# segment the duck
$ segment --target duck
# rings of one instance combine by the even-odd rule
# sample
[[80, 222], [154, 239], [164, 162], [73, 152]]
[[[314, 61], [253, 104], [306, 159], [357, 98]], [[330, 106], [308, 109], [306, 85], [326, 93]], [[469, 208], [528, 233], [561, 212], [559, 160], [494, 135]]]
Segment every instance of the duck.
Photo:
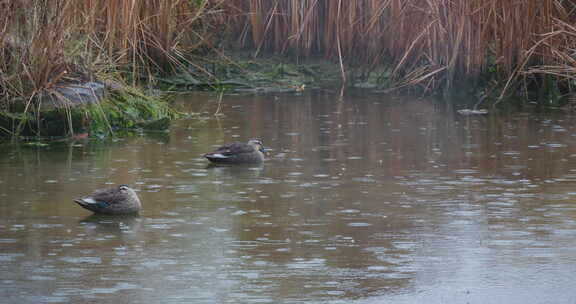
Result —
[[211, 162], [215, 164], [255, 164], [262, 163], [265, 159], [265, 150], [262, 141], [258, 139], [250, 139], [247, 143], [235, 142], [224, 145], [218, 148], [213, 152], [207, 153], [203, 155], [206, 158]]
[[142, 206], [139, 198], [135, 191], [127, 185], [122, 184], [116, 187], [96, 190], [90, 195], [73, 200], [83, 208], [93, 212], [96, 214], [108, 214], [112, 215], [125, 214], [138, 214], [142, 208]]

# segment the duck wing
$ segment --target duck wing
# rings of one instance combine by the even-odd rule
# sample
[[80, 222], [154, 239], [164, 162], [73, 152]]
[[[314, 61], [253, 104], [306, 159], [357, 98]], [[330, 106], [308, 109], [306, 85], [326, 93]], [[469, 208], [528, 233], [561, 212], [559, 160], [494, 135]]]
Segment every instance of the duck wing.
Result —
[[109, 205], [115, 204], [121, 201], [122, 193], [118, 189], [114, 188], [110, 188], [108, 189], [101, 189], [97, 190], [92, 194], [88, 196], [84, 197], [79, 200], [86, 204], [94, 204], [100, 207], [105, 207]]
[[246, 143], [234, 142], [235, 143], [226, 144], [220, 147], [213, 152], [205, 154], [207, 155], [205, 156], [214, 156], [219, 155], [225, 157], [241, 154], [248, 153], [252, 153], [255, 151], [254, 147]]
[[251, 145], [244, 143], [236, 142], [221, 147], [217, 150], [222, 150], [223, 153], [228, 154], [236, 154], [249, 153], [253, 153], [256, 149]]

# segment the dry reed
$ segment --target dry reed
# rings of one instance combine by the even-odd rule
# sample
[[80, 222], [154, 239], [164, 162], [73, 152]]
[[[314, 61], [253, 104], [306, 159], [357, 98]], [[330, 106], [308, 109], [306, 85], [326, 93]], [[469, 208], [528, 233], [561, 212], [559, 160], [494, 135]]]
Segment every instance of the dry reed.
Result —
[[242, 46], [281, 53], [290, 50], [302, 55], [318, 54], [352, 63], [358, 62], [372, 66], [383, 63], [392, 64], [395, 77], [401, 85], [421, 85], [426, 88], [451, 87], [456, 80], [477, 80], [481, 74], [492, 73], [511, 82], [530, 75], [544, 73], [554, 75], [560, 79], [573, 78], [575, 66], [572, 57], [576, 37], [574, 29], [576, 2], [557, 0], [393, 0], [308, 0], [296, 1], [274, 0], [232, 0], [225, 3], [228, 7], [233, 7], [235, 12], [228, 22], [237, 24], [231, 28], [242, 29], [239, 42]]
[[4, 13], [0, 18], [0, 97], [4, 103], [17, 97], [29, 98], [58, 84], [85, 80], [99, 74], [103, 77], [120, 72], [128, 72], [134, 82], [152, 73], [172, 71], [175, 66], [185, 61], [187, 54], [210, 43], [213, 35], [210, 29], [210, 21], [218, 1], [154, 0], [147, 1], [129, 0], [5, 0], [0, 2], [0, 10]]
[[452, 87], [456, 81], [476, 80], [487, 74], [493, 78], [508, 79], [502, 89], [502, 96], [521, 80], [527, 83], [548, 75], [569, 86], [575, 74], [576, 30], [576, 2], [572, 0], [268, 0], [84, 0], [0, 0], [0, 10], [4, 13], [0, 20], [0, 99], [5, 102], [19, 96], [31, 97], [62, 82], [78, 81], [96, 74], [102, 77], [111, 73], [125, 72], [134, 81], [158, 72], [170, 72], [179, 64], [186, 61], [190, 52], [204, 48], [218, 50], [224, 33], [231, 34], [238, 46], [254, 48], [256, 54], [266, 51], [294, 54], [300, 56], [322, 55], [340, 62], [345, 80], [345, 65], [362, 64], [370, 68], [384, 63], [392, 66], [392, 75], [400, 86], [419, 86], [431, 90], [441, 87]]

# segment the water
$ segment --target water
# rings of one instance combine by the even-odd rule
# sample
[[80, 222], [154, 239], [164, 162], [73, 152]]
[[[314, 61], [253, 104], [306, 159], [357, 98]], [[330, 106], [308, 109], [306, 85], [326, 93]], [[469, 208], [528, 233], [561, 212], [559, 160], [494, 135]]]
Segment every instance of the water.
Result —
[[[81, 141], [38, 147], [0, 145], [0, 297], [2, 303], [470, 303], [576, 303], [576, 189], [576, 125], [574, 116], [548, 114], [535, 117], [526, 115], [459, 116], [452, 109], [427, 101], [378, 96], [349, 96], [341, 100], [334, 95], [317, 93], [300, 96], [225, 96], [219, 117], [212, 116], [218, 106], [214, 97], [200, 93], [180, 98], [184, 110], [204, 113], [205, 119], [178, 120], [168, 133], [154, 133], [103, 142]], [[140, 218], [96, 217], [71, 201], [96, 189], [122, 183], [136, 187], [145, 207]], [[272, 151], [272, 157], [262, 166], [209, 168], [201, 155], [225, 142], [260, 137]]]

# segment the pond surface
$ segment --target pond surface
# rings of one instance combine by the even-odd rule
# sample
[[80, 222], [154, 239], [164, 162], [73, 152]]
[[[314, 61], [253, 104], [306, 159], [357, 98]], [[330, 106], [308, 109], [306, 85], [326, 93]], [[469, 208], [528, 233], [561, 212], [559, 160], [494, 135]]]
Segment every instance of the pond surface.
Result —
[[[101, 142], [90, 140], [39, 147], [0, 145], [0, 303], [11, 303], [485, 303], [576, 303], [576, 117], [557, 114], [460, 116], [452, 108], [427, 100], [414, 100], [376, 95], [339, 97], [328, 93], [268, 96], [226, 96], [219, 111], [225, 116], [212, 116], [219, 105], [214, 96], [199, 93], [181, 97], [180, 104], [186, 111], [202, 112], [205, 118], [176, 121], [168, 133], [155, 133]], [[97, 217], [73, 203], [72, 199], [114, 184], [132, 184], [145, 205], [140, 218]], [[226, 142], [260, 137], [272, 151], [271, 158], [259, 167], [209, 167], [201, 155]]]

